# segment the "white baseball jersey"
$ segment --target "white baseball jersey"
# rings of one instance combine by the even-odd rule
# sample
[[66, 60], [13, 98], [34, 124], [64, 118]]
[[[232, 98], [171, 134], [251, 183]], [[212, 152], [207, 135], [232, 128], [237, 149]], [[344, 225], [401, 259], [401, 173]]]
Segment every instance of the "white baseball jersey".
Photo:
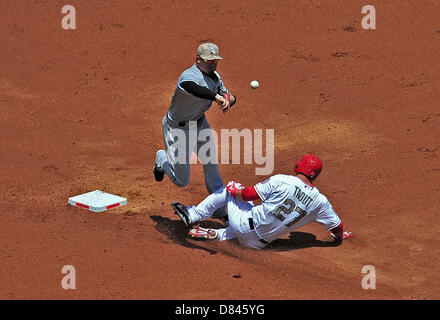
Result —
[[266, 180], [255, 185], [255, 189], [262, 201], [262, 203], [252, 208], [252, 216], [256, 226], [255, 231], [264, 239], [269, 242], [279, 238], [284, 235], [313, 221], [321, 223], [328, 230], [335, 228], [342, 222], [328, 200], [316, 187], [307, 185], [295, 176], [278, 174], [273, 176]]
[[216, 71], [214, 72], [215, 76], [213, 78], [205, 74], [194, 64], [193, 66], [185, 70], [178, 79], [174, 94], [169, 108], [168, 115], [170, 119], [177, 121], [187, 121], [196, 120], [202, 116], [204, 112], [208, 110], [211, 106], [213, 101], [200, 98], [188, 93], [181, 87], [181, 83], [187, 81], [191, 81], [200, 86], [208, 88], [216, 93], [223, 92], [228, 92], [228, 90], [224, 85], [220, 76]]

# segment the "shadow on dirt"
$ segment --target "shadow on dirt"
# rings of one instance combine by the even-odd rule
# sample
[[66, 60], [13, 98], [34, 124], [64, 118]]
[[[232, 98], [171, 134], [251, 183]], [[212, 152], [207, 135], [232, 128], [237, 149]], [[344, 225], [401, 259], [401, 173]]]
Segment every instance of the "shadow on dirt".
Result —
[[271, 244], [267, 246], [264, 250], [275, 251], [286, 251], [295, 250], [313, 247], [335, 247], [340, 245], [342, 243], [339, 241], [327, 241], [317, 240], [316, 236], [312, 234], [304, 232], [291, 232], [288, 239], [280, 239], [274, 240]]
[[[206, 251], [211, 254], [216, 254], [218, 251], [196, 244], [197, 240], [190, 238], [187, 234], [188, 228], [179, 220], [173, 220], [157, 215], [149, 216], [156, 224], [155, 229], [164, 235], [170, 240], [185, 247]], [[288, 239], [278, 239], [274, 241], [263, 250], [266, 251], [278, 251], [278, 252], [302, 249], [313, 247], [334, 247], [339, 246], [342, 242], [332, 241], [327, 241], [317, 240], [316, 236], [312, 234], [304, 232], [291, 232]], [[203, 221], [202, 226], [209, 228], [221, 228], [222, 224], [212, 221]], [[236, 246], [240, 247], [237, 241]], [[203, 242], [205, 241], [201, 240], [199, 241]]]
[[[195, 244], [195, 240], [190, 238], [187, 234], [188, 228], [179, 220], [173, 220], [158, 215], [154, 215], [149, 217], [156, 223], [155, 229], [164, 235], [170, 240], [178, 244], [189, 248], [202, 250], [207, 252], [211, 254], [216, 254], [218, 251], [211, 249]], [[209, 226], [204, 224], [205, 227], [215, 228], [219, 228], [220, 224], [213, 222], [209, 222]], [[188, 241], [189, 238], [193, 241]]]

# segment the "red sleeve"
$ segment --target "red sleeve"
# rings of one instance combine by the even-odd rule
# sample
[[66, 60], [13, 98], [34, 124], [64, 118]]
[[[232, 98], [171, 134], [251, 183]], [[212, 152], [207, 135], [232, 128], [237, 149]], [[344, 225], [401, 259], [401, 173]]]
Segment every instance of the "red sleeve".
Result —
[[333, 234], [336, 234], [338, 232], [343, 232], [343, 224], [341, 220], [341, 223], [339, 224], [340, 225], [330, 230]]
[[242, 188], [241, 195], [243, 200], [246, 201], [261, 200], [254, 187], [248, 187], [243, 189]]

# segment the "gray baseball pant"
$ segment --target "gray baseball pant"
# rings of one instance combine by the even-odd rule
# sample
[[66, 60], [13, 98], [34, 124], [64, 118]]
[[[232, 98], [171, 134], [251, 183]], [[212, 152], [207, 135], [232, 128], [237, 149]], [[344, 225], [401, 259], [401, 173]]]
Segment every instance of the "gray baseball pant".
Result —
[[[161, 154], [158, 163], [174, 184], [180, 187], [184, 187], [190, 183], [190, 162], [192, 153], [195, 152], [203, 166], [206, 188], [209, 194], [213, 193], [222, 187], [223, 185], [217, 162], [217, 151], [212, 131], [208, 122], [204, 115], [196, 121], [188, 122], [179, 122], [171, 120], [166, 113], [162, 122], [164, 141], [166, 152]], [[221, 208], [215, 212], [213, 216], [227, 216], [225, 208]]]

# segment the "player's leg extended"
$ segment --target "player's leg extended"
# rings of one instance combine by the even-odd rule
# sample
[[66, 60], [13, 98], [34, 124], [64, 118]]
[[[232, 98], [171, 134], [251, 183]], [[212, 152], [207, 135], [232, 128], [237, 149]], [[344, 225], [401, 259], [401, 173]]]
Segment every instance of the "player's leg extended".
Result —
[[235, 233], [234, 233], [230, 227], [223, 228], [219, 229], [208, 228], [204, 228], [198, 225], [195, 225], [188, 233], [192, 238], [209, 240], [222, 241], [228, 240], [236, 237]]
[[207, 189], [209, 193], [213, 193], [223, 186], [222, 180], [218, 166], [217, 147], [215, 142], [214, 133], [211, 128], [205, 116], [197, 125], [197, 156], [203, 166], [205, 178], [205, 184]]
[[[209, 193], [213, 193], [215, 189], [216, 190], [217, 190], [223, 186], [222, 180], [220, 175], [218, 166], [215, 164], [208, 164], [203, 166], [204, 171], [205, 175], [205, 184], [207, 188]], [[220, 207], [214, 212], [212, 216], [218, 218], [222, 219], [223, 221], [227, 221], [227, 216], [226, 207]]]
[[[214, 138], [214, 135], [206, 118], [204, 118], [198, 125], [197, 155], [203, 166], [205, 181], [205, 186], [210, 194], [215, 192], [223, 186], [223, 184], [218, 165], [217, 148]], [[220, 218], [224, 220], [227, 216], [225, 208], [219, 208], [212, 216]]]
[[217, 235], [217, 239], [215, 240], [222, 241], [229, 240], [235, 238], [236, 236], [231, 227], [225, 227], [227, 228], [217, 229], [216, 228]]
[[174, 184], [181, 187], [188, 185], [190, 181], [190, 164], [189, 160], [192, 152], [188, 143], [188, 130], [186, 130], [172, 127], [166, 122], [166, 115], [162, 123], [163, 127], [164, 142], [165, 144], [166, 150], [158, 150], [156, 157], [156, 168], [166, 173]]
[[196, 227], [190, 231], [190, 235], [195, 238], [206, 237], [205, 235], [201, 235], [200, 232], [210, 232], [214, 231], [216, 235], [215, 241], [225, 241], [234, 238], [238, 236], [240, 241], [243, 242], [244, 235], [242, 234], [243, 228], [249, 228], [246, 219], [243, 223], [242, 215], [248, 215], [253, 205], [252, 203], [234, 199], [231, 194], [227, 191], [226, 187], [222, 187], [222, 188], [211, 194], [197, 206], [188, 207], [187, 210], [191, 223], [194, 223], [211, 217], [217, 208], [227, 206], [228, 208], [228, 212], [231, 216], [230, 220], [231, 222], [231, 226], [219, 229], [206, 229], [200, 230], [200, 227]]
[[200, 203], [196, 206], [188, 207], [188, 212], [192, 223], [199, 221], [205, 220], [211, 217], [215, 211], [226, 206], [228, 201], [229, 197], [232, 197], [228, 192], [225, 186], [221, 188], [207, 197]]

